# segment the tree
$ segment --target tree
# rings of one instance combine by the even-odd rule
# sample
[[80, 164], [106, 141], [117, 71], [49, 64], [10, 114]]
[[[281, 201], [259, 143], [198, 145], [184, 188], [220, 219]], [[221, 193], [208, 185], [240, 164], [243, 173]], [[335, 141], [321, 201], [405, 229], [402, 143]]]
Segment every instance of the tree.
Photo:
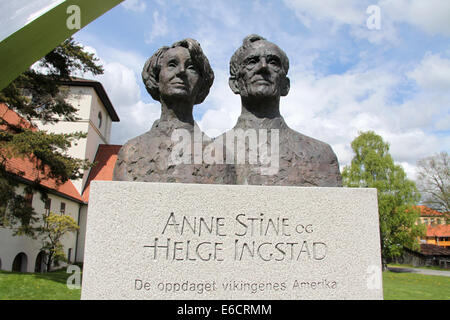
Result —
[[43, 224], [36, 229], [43, 241], [43, 245], [41, 251], [45, 253], [45, 262], [47, 271], [50, 271], [52, 264], [67, 260], [63, 248], [61, 241], [62, 237], [68, 233], [72, 232], [76, 232], [79, 228], [75, 220], [71, 216], [51, 213], [47, 216], [43, 215]]
[[424, 203], [434, 209], [446, 213], [447, 219], [450, 218], [450, 160], [447, 152], [441, 152], [441, 153], [422, 159], [417, 162], [417, 169], [418, 167], [417, 178], [418, 185], [423, 197]]
[[408, 179], [402, 167], [394, 164], [393, 159], [389, 153], [389, 144], [384, 142], [380, 136], [371, 131], [361, 133], [351, 144], [352, 149], [355, 154], [349, 166], [344, 167], [343, 174], [343, 183], [345, 187], [377, 188], [382, 256], [384, 266], [387, 259], [393, 258], [401, 255], [404, 247], [419, 250], [417, 238], [423, 234], [424, 230], [423, 226], [415, 225], [420, 213], [414, 208], [420, 197], [414, 182]]
[[7, 168], [8, 160], [12, 158], [27, 158], [42, 174], [26, 187], [27, 194], [39, 190], [44, 201], [48, 195], [39, 183], [44, 179], [53, 179], [58, 183], [63, 183], [71, 179], [78, 179], [82, 177], [82, 170], [89, 168], [91, 164], [84, 160], [74, 158], [67, 155], [67, 151], [76, 140], [86, 136], [83, 132], [77, 132], [70, 134], [53, 134], [36, 130], [33, 122], [39, 120], [45, 123], [54, 123], [61, 120], [73, 121], [78, 119], [75, 114], [77, 109], [66, 102], [68, 91], [61, 86], [61, 81], [69, 79], [74, 72], [90, 72], [95, 75], [103, 74], [103, 68], [97, 64], [98, 60], [93, 54], [86, 53], [81, 45], [70, 38], [49, 53], [37, 63], [38, 68], [30, 68], [0, 92], [0, 102], [4, 103], [28, 122], [24, 125], [11, 124], [0, 117], [0, 212], [3, 224], [12, 228], [15, 235], [26, 235], [34, 237], [36, 230], [35, 225], [40, 219], [21, 194], [16, 194], [15, 190], [18, 185], [17, 178], [20, 172], [11, 173]]

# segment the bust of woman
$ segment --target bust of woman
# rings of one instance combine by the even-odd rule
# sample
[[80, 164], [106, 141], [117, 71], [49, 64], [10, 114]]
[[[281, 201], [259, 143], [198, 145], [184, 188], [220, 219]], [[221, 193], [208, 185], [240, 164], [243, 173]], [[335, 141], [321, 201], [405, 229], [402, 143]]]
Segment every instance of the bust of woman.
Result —
[[193, 106], [202, 103], [208, 94], [214, 80], [214, 75], [208, 60], [197, 41], [192, 39], [186, 39], [175, 43], [169, 47], [162, 47], [149, 58], [143, 67], [142, 78], [148, 91], [153, 98], [161, 103], [161, 114], [160, 119], [155, 121], [150, 131], [127, 142], [120, 150], [114, 171], [114, 181], [143, 181], [166, 182], [203, 183], [230, 183], [230, 169], [225, 165], [205, 166], [202, 162], [197, 164], [191, 151], [191, 161], [180, 163], [172, 161], [174, 157], [173, 152], [178, 152], [177, 148], [178, 141], [173, 139], [173, 135], [176, 130], [188, 133], [191, 140], [189, 144], [194, 151], [194, 136], [201, 139], [202, 147], [211, 140], [200, 130], [193, 117]]

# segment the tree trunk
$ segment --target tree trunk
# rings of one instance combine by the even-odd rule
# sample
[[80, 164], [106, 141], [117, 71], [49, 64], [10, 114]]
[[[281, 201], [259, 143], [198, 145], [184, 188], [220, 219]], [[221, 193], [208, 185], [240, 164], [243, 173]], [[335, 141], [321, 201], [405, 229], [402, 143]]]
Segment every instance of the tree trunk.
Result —
[[50, 250], [49, 256], [48, 254], [47, 262], [46, 266], [47, 272], [50, 272], [52, 263], [53, 258], [52, 260], [53, 253]]
[[383, 257], [382, 259], [382, 271], [385, 272], [383, 271], [388, 271], [388, 269], [386, 261]]

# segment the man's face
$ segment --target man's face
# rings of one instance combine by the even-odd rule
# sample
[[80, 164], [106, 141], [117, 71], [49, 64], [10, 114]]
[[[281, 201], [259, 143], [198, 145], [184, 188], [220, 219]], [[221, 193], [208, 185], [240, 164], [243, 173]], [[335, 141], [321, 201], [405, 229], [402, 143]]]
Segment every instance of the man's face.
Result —
[[277, 46], [269, 42], [261, 40], [253, 43], [245, 52], [243, 57], [239, 75], [238, 84], [240, 93], [242, 97], [258, 97], [275, 98], [280, 97], [283, 93], [283, 87], [286, 82], [286, 73], [283, 69], [282, 64], [282, 53]]
[[176, 48], [171, 48], [165, 52], [161, 62], [161, 68], [159, 76], [159, 87], [160, 95], [164, 100], [176, 98], [187, 99], [192, 102], [195, 101], [200, 85], [200, 76], [191, 58], [189, 51], [183, 47], [174, 47]]

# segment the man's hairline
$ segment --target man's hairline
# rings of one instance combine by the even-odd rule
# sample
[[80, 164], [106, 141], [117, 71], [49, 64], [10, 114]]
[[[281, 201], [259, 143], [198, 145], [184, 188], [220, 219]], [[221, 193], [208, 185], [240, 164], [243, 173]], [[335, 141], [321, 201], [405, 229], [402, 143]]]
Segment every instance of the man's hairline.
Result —
[[267, 43], [271, 44], [277, 48], [279, 52], [283, 71], [284, 71], [286, 78], [289, 70], [285, 70], [283, 61], [285, 58], [288, 62], [288, 58], [285, 52], [277, 45], [276, 44], [265, 39], [258, 39], [258, 40], [250, 42], [245, 46], [244, 47], [244, 43], [236, 52], [236, 53], [240, 52], [237, 55], [237, 60], [239, 67], [238, 71], [236, 75], [238, 78], [243, 67], [243, 64], [244, 60], [249, 56], [244, 56], [244, 53], [251, 48], [252, 45], [258, 42], [263, 41]]

